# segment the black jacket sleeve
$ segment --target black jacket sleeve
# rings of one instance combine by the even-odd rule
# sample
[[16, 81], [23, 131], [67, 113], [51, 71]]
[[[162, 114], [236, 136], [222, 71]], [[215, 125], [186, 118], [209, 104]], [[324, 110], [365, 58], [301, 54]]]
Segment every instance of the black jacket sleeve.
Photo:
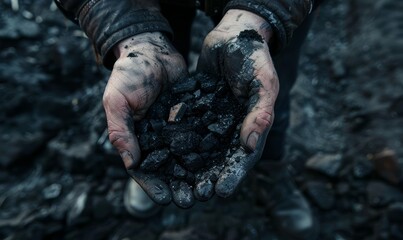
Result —
[[271, 25], [274, 34], [273, 39], [270, 43], [271, 47], [271, 51], [275, 53], [284, 48], [290, 40], [295, 30], [303, 21], [308, 14], [319, 4], [320, 0], [298, 0], [229, 0], [223, 11], [225, 12], [231, 9], [240, 9], [249, 11], [261, 16]]
[[172, 32], [167, 20], [160, 14], [158, 1], [154, 0], [86, 0], [55, 0], [56, 4], [65, 16], [79, 25], [93, 43], [95, 50], [100, 56], [105, 67], [111, 70], [116, 59], [111, 48], [119, 42], [134, 35], [147, 32], [163, 32], [170, 36]]

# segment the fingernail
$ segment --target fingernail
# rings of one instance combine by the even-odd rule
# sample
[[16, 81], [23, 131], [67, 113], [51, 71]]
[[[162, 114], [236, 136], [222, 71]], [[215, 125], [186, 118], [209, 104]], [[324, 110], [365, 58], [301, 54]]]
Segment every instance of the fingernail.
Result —
[[134, 162], [133, 157], [131, 153], [127, 151], [124, 151], [120, 153], [120, 155], [123, 161], [126, 168], [127, 169], [129, 169], [133, 167]]
[[256, 132], [251, 132], [248, 137], [247, 141], [247, 145], [252, 151], [255, 150], [257, 142], [259, 138], [259, 134]]

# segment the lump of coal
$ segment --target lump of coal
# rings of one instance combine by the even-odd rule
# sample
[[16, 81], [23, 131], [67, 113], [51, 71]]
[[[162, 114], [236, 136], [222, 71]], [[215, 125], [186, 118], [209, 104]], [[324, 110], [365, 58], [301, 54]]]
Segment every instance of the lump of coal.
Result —
[[216, 80], [213, 78], [204, 77], [201, 82], [201, 89], [206, 92], [214, 92], [214, 91], [216, 88]]
[[165, 149], [161, 150], [157, 150], [152, 152], [145, 158], [141, 164], [140, 168], [147, 171], [154, 171], [158, 169], [159, 167], [168, 162], [169, 158], [169, 151], [168, 149]]
[[219, 121], [208, 126], [208, 129], [211, 131], [216, 133], [220, 135], [226, 135], [230, 129], [231, 128], [234, 126], [234, 116], [230, 115], [223, 115], [219, 116]]
[[[225, 81], [211, 78], [202, 74], [197, 74], [188, 78], [184, 78], [167, 89], [150, 108], [144, 119], [136, 123], [135, 128], [144, 158], [140, 167], [146, 171], [150, 171], [172, 187], [185, 186], [187, 190], [183, 194], [182, 199], [174, 199], [176, 203], [181, 202], [185, 206], [192, 188], [197, 188], [196, 183], [202, 181], [207, 183], [216, 181], [220, 170], [224, 168], [226, 157], [240, 148], [239, 133], [240, 129], [235, 126], [240, 126], [246, 113], [244, 108], [235, 97]], [[198, 188], [204, 191], [201, 197], [209, 197], [213, 192], [212, 184], [205, 185], [201, 184]], [[202, 179], [196, 176], [205, 175], [210, 176]]]
[[168, 122], [180, 122], [180, 121], [184, 115], [187, 109], [187, 105], [185, 103], [181, 102], [182, 103], [177, 104], [170, 109], [170, 112]]
[[163, 127], [167, 124], [166, 123], [163, 119], [153, 119], [149, 121], [151, 122], [150, 123], [152, 128], [155, 132], [159, 132], [162, 131]]
[[196, 153], [191, 153], [182, 157], [182, 162], [185, 168], [191, 171], [194, 171], [199, 169], [204, 166], [204, 161], [200, 155]]
[[204, 137], [200, 143], [199, 150], [202, 152], [207, 152], [215, 149], [219, 146], [219, 142], [217, 138], [215, 137], [213, 133], [209, 133], [208, 135]]
[[196, 102], [193, 107], [194, 110], [199, 111], [204, 111], [209, 110], [212, 106], [212, 104], [214, 100], [215, 95], [213, 94], [208, 94], [202, 97], [198, 100]]
[[187, 80], [189, 81], [181, 81], [175, 84], [172, 88], [172, 93], [177, 94], [181, 93], [190, 92], [195, 90], [197, 86], [197, 82], [196, 79], [192, 78], [191, 78]]
[[173, 175], [178, 178], [185, 178], [187, 174], [187, 172], [184, 168], [177, 164], [174, 165]]
[[200, 136], [196, 133], [192, 131], [188, 132], [179, 133], [173, 136], [170, 146], [170, 151], [175, 154], [178, 155], [184, 155], [189, 153], [196, 149], [199, 145], [200, 141]]
[[162, 142], [160, 137], [154, 132], [147, 132], [145, 133], [140, 135], [139, 142], [142, 151], [146, 151], [153, 150], [157, 149], [163, 146], [163, 142]]

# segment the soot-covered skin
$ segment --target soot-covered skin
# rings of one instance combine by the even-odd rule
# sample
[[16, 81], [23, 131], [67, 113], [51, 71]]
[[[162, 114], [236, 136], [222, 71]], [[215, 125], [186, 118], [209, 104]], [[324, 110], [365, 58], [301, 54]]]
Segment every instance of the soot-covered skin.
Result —
[[[247, 159], [254, 158], [258, 159], [255, 154], [244, 149], [241, 145], [239, 138], [239, 132], [247, 109], [236, 99], [227, 83], [222, 79], [216, 79], [208, 75], [201, 73], [182, 79], [174, 84], [160, 95], [151, 107], [143, 120], [135, 123], [135, 129], [139, 129], [138, 134], [143, 161], [138, 170], [150, 175], [155, 176], [171, 188], [173, 201], [180, 207], [189, 209], [194, 203], [194, 198], [205, 202], [215, 194], [215, 185], [223, 171], [234, 173], [242, 171], [233, 162], [246, 162], [251, 165], [253, 161]], [[238, 185], [231, 178], [224, 185]], [[152, 123], [157, 121], [165, 123], [154, 128]], [[232, 191], [225, 191], [230, 195]], [[246, 167], [240, 163], [241, 168]], [[156, 142], [149, 141], [153, 138]]]

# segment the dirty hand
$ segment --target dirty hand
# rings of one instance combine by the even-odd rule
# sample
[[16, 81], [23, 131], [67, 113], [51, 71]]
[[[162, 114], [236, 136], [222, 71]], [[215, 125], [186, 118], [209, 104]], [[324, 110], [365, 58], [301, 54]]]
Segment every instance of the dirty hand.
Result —
[[[198, 65], [198, 71], [204, 72], [225, 78], [235, 95], [241, 102], [246, 104], [248, 113], [243, 122], [240, 134], [240, 140], [246, 151], [240, 148], [237, 161], [233, 161], [235, 157], [227, 159], [227, 165], [220, 174], [215, 186], [215, 191], [219, 196], [226, 197], [230, 196], [256, 162], [260, 159], [268, 132], [274, 120], [274, 105], [279, 89], [278, 78], [271, 57], [268, 44], [272, 34], [270, 26], [263, 18], [250, 12], [242, 10], [229, 10], [222, 19], [218, 26], [209, 33], [205, 39]], [[207, 196], [200, 196], [196, 189], [195, 196], [206, 201]]]
[[175, 81], [178, 78], [187, 74], [186, 65], [183, 58], [174, 48], [163, 34], [158, 32], [140, 34], [126, 39], [115, 46], [113, 50], [117, 60], [114, 66], [103, 96], [103, 103], [105, 110], [107, 119], [109, 136], [110, 141], [118, 151], [130, 176], [136, 180], [140, 185], [155, 202], [163, 205], [168, 204], [171, 200], [171, 192], [167, 184], [156, 177], [142, 172], [138, 169], [141, 157], [138, 141], [135, 134], [134, 121], [141, 119], [167, 83]]

